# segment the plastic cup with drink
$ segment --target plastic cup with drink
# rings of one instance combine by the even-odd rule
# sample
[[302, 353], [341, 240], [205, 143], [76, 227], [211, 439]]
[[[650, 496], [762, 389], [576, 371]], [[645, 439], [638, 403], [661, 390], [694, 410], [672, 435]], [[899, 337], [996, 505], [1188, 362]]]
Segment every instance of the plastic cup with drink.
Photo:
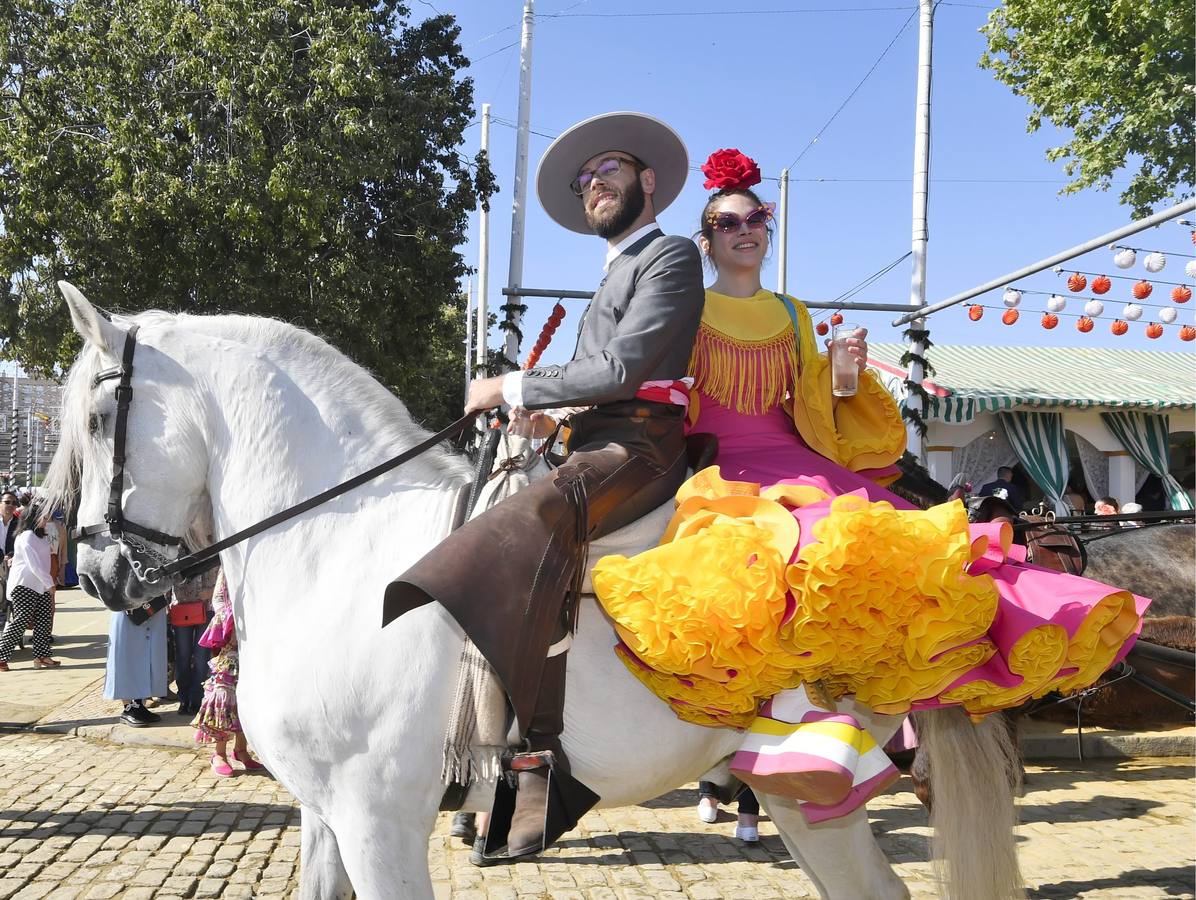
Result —
[[855, 357], [847, 350], [847, 339], [853, 337], [860, 327], [855, 324], [841, 323], [833, 327], [830, 354], [832, 369], [832, 394], [837, 397], [849, 397], [857, 394], [859, 371]]

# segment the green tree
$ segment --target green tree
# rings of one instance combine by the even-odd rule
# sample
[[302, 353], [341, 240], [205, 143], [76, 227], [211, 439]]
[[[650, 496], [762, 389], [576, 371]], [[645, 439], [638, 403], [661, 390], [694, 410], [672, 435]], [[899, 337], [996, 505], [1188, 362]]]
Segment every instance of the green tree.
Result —
[[1071, 194], [1093, 185], [1107, 191], [1114, 173], [1126, 166], [1137, 168], [1120, 198], [1140, 218], [1163, 201], [1190, 192], [1193, 184], [1194, 21], [1192, 0], [1062, 0], [1008, 0], [992, 12], [981, 30], [989, 44], [979, 63], [1032, 105], [1027, 130], [1036, 131], [1045, 119], [1074, 133], [1069, 143], [1048, 150], [1048, 160], [1065, 160], [1064, 171], [1074, 179], [1062, 191]]
[[453, 18], [441, 15], [414, 24], [399, 0], [0, 0], [0, 288], [0, 351], [40, 373], [64, 365], [79, 349], [54, 281], [67, 277], [101, 306], [128, 311], [152, 308], [193, 312], [238, 312], [282, 318], [321, 334], [396, 390], [418, 418], [444, 423], [460, 413], [460, 380], [465, 319], [458, 281], [467, 269], [457, 248], [463, 240], [467, 213], [494, 190], [486, 159], [465, 160], [457, 152], [474, 104]]

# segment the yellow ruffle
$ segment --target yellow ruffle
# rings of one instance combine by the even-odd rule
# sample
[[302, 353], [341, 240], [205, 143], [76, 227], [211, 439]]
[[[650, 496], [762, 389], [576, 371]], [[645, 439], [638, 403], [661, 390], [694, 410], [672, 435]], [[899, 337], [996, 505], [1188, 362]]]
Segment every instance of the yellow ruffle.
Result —
[[943, 504], [926, 511], [900, 510], [850, 494], [831, 499], [829, 512], [814, 523], [814, 537], [789, 564], [801, 534], [792, 510], [830, 499], [813, 486], [778, 485], [761, 492], [759, 485], [724, 480], [715, 466], [691, 478], [678, 493], [679, 505], [661, 545], [634, 557], [606, 556], [594, 566], [593, 586], [629, 653], [618, 649], [627, 667], [682, 718], [699, 724], [747, 727], [763, 700], [802, 682], [820, 681], [837, 697], [847, 693], [882, 713], [903, 713], [914, 703], [940, 698], [978, 716], [1054, 690], [1067, 690], [1093, 683], [1139, 624], [1132, 596], [1118, 590], [1102, 599], [1070, 640], [1063, 627], [1046, 623], [1023, 634], [1008, 653], [1007, 663], [1021, 683], [1007, 688], [978, 678], [944, 694], [957, 679], [990, 659], [997, 650], [987, 636], [1000, 600], [991, 576], [967, 574], [968, 566], [985, 556], [999, 563], [1008, 549], [1009, 533], [999, 532], [992, 543], [971, 537], [962, 503]]

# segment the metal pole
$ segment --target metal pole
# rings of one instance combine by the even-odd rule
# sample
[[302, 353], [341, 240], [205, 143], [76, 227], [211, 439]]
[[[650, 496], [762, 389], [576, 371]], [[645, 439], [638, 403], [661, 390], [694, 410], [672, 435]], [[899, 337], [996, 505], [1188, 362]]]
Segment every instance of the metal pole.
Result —
[[[913, 185], [912, 238], [913, 269], [911, 279], [910, 305], [920, 309], [926, 305], [926, 258], [928, 239], [928, 195], [930, 144], [932, 48], [934, 0], [919, 0], [920, 18]], [[923, 458], [923, 439], [914, 422], [908, 422], [907, 427], [907, 449], [919, 459]], [[922, 399], [911, 391], [905, 401], [908, 409], [920, 415], [924, 412]], [[910, 364], [909, 379], [920, 386], [925, 377], [923, 366], [915, 361]], [[924, 343], [916, 340], [910, 342], [910, 353], [919, 357], [927, 352]], [[925, 320], [919, 317], [913, 320], [913, 327], [920, 330], [925, 328]]]
[[[488, 204], [484, 204], [479, 213], [479, 236], [478, 291], [476, 330], [476, 348], [474, 352], [474, 360], [479, 372], [487, 361], [488, 331], [489, 236], [489, 215]], [[492, 104], [486, 103], [482, 105], [481, 138], [481, 152], [489, 159], [490, 110]]]
[[921, 316], [933, 313], [973, 298], [995, 288], [1007, 285], [1013, 281], [1036, 273], [1149, 228], [1156, 226], [1196, 208], [1196, 197], [1182, 202], [1170, 208], [1066, 250], [1033, 264], [1014, 271], [927, 307], [916, 314], [911, 313], [895, 319], [892, 323], [894, 327], [906, 324], [916, 315]]
[[[513, 192], [511, 242], [508, 279], [508, 287], [515, 288], [521, 284], [522, 276], [525, 228], [527, 185], [528, 149], [530, 126], [532, 45], [534, 15], [534, 0], [525, 0], [522, 29], [520, 59], [520, 86], [515, 175]], [[512, 368], [518, 367], [519, 341], [515, 331], [511, 330], [507, 334], [505, 345], [505, 355]], [[507, 321], [517, 329], [522, 318], [516, 311], [508, 313]]]
[[787, 263], [788, 208], [789, 169], [785, 167], [780, 174], [780, 194], [779, 198], [780, 210], [777, 242], [778, 246], [778, 293], [786, 294]]
[[16, 478], [20, 425], [19, 418], [18, 393], [18, 369], [14, 364], [12, 391], [12, 421], [9, 465], [10, 481], [15, 486]]
[[26, 485], [32, 489], [33, 483], [34, 436], [32, 395], [30, 399], [30, 404], [27, 410], [27, 430], [26, 435], [27, 443], [26, 448], [27, 452], [26, 457]]

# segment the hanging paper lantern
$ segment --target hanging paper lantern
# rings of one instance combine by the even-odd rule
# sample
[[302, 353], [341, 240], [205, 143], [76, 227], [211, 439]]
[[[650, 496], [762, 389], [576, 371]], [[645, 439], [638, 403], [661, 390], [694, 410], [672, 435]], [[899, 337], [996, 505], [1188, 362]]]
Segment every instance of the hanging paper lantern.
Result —
[[975, 303], [968, 308], [968, 316], [971, 321], [978, 321], [983, 317], [984, 310], [982, 306]]
[[1005, 306], [1011, 309], [1015, 308], [1020, 304], [1022, 297], [1021, 291], [1011, 288], [1007, 288], [1003, 294], [1003, 302]]
[[1185, 265], [1185, 273], [1188, 277], [1196, 279], [1196, 259], [1188, 261]]
[[1049, 330], [1055, 328], [1058, 323], [1058, 316], [1049, 312], [1043, 315], [1041, 322], [1042, 327]]
[[1129, 248], [1123, 248], [1115, 253], [1114, 260], [1115, 265], [1120, 268], [1125, 269], [1132, 267], [1136, 260], [1136, 255], [1135, 251]]
[[1091, 287], [1092, 291], [1099, 295], [1105, 294], [1111, 287], [1111, 281], [1106, 275], [1100, 275], [1093, 279]]
[[1112, 334], [1119, 336], [1126, 334], [1128, 330], [1128, 325], [1125, 321], [1118, 319], [1111, 324], [1110, 330]]
[[1136, 321], [1140, 319], [1143, 314], [1143, 308], [1136, 304], [1127, 304], [1123, 311], [1123, 317], [1129, 321]]
[[1186, 325], [1180, 328], [1179, 334], [1180, 340], [1189, 342], [1195, 340], [1196, 340], [1196, 328], [1190, 325]]
[[1147, 271], [1151, 273], [1157, 273], [1163, 270], [1166, 264], [1166, 257], [1163, 252], [1155, 251], [1148, 254], [1143, 260], [1143, 264]]
[[1087, 316], [1094, 317], [1098, 317], [1103, 314], [1105, 308], [1103, 302], [1093, 299], [1087, 302], [1084, 307], [1084, 311]]
[[1017, 309], [1012, 308], [1005, 311], [1002, 316], [1002, 322], [1006, 325], [1012, 325], [1017, 322], [1020, 314]]
[[1132, 291], [1133, 295], [1136, 299], [1143, 300], [1151, 295], [1153, 288], [1150, 282], [1144, 280], [1140, 280], [1134, 284]]
[[1173, 307], [1167, 307], [1158, 311], [1159, 319], [1165, 324], [1172, 324], [1176, 321], [1177, 315], [1177, 310]]
[[1087, 333], [1093, 330], [1094, 324], [1093, 319], [1087, 316], [1083, 316], [1078, 319], [1076, 326], [1078, 331], [1083, 333]]
[[825, 336], [829, 330], [828, 324], [825, 322], [819, 322], [815, 327], [817, 334], [821, 336]]
[[1156, 339], [1161, 337], [1164, 331], [1162, 325], [1151, 321], [1146, 328], [1146, 334], [1149, 339]]
[[1077, 293], [1083, 291], [1087, 285], [1087, 280], [1082, 274], [1077, 272], [1072, 274], [1068, 279], [1067, 284], [1069, 291]]
[[1188, 302], [1192, 296], [1192, 292], [1190, 288], [1185, 285], [1179, 285], [1174, 287], [1171, 293], [1171, 298], [1174, 302], [1182, 304]]
[[1066, 302], [1065, 298], [1057, 294], [1052, 294], [1046, 302], [1046, 307], [1048, 311], [1055, 313], [1062, 311], [1066, 307]]
[[839, 325], [844, 321], [843, 317], [840, 313], [836, 312], [830, 318], [830, 323], [833, 325]]

